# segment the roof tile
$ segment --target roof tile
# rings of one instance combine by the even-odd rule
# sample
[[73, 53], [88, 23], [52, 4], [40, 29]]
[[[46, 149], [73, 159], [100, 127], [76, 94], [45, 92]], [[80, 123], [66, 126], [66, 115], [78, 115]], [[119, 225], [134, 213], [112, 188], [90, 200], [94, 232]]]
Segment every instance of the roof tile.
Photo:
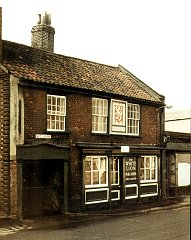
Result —
[[3, 41], [3, 54], [2, 65], [12, 74], [17, 77], [39, 82], [59, 85], [67, 87], [79, 88], [80, 89], [89, 90], [118, 95], [131, 98], [144, 100], [152, 102], [161, 103], [162, 96], [149, 87], [125, 69], [123, 72], [120, 67], [115, 67], [106, 65], [84, 60], [61, 55], [34, 48], [24, 45], [7, 41]]

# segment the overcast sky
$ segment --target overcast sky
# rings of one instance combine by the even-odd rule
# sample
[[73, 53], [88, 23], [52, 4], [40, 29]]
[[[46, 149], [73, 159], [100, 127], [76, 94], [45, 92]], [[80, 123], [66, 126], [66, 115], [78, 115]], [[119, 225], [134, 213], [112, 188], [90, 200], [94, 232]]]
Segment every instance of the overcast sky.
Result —
[[173, 105], [173, 110], [190, 108], [191, 104], [191, 0], [52, 0], [0, 0], [0, 4], [3, 8], [3, 39], [28, 45], [31, 46], [31, 28], [37, 23], [37, 14], [42, 13], [45, 11], [51, 12], [52, 18], [52, 26], [55, 27], [55, 52], [60, 54], [83, 59], [114, 66], [120, 64], [131, 72], [159, 93], [165, 95], [167, 105]]

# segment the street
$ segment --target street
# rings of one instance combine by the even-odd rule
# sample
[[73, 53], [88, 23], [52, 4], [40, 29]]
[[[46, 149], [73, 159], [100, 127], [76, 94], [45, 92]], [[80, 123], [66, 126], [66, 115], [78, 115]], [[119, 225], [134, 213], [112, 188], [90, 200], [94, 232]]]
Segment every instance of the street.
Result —
[[190, 207], [185, 207], [176, 209], [156, 211], [148, 213], [149, 212], [142, 213], [140, 214], [114, 217], [110, 217], [106, 219], [91, 223], [89, 222], [82, 224], [73, 225], [69, 227], [59, 225], [47, 230], [43, 229], [39, 230], [25, 230], [3, 236], [0, 236], [0, 239], [19, 240], [39, 240], [74, 240], [98, 240], [102, 239], [109, 240], [115, 239], [116, 240], [154, 240], [158, 239], [163, 240], [169, 240], [173, 239], [182, 240], [190, 240]]

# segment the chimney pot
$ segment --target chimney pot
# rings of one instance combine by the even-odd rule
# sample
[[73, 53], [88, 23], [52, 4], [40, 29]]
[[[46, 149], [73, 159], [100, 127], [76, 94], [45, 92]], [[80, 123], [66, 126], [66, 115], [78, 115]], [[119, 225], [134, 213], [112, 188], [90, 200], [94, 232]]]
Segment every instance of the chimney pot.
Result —
[[31, 43], [32, 47], [43, 49], [48, 51], [53, 52], [54, 50], [54, 38], [55, 30], [51, 25], [51, 14], [47, 12], [42, 13], [44, 14], [38, 14], [38, 18], [37, 25], [32, 27], [31, 34], [32, 32], [32, 36]]

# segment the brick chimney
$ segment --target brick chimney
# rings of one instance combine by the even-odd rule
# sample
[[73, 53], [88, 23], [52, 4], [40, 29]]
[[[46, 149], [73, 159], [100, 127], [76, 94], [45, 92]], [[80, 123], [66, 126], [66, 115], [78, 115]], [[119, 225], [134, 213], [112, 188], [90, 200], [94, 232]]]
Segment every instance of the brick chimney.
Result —
[[0, 7], [0, 62], [2, 59], [2, 7]]
[[31, 46], [37, 48], [38, 48], [49, 51], [50, 52], [54, 52], [54, 38], [55, 30], [51, 25], [51, 17], [50, 13], [45, 12], [44, 14], [39, 14], [38, 16], [39, 18], [37, 22], [37, 25], [32, 27], [31, 34], [32, 32]]

